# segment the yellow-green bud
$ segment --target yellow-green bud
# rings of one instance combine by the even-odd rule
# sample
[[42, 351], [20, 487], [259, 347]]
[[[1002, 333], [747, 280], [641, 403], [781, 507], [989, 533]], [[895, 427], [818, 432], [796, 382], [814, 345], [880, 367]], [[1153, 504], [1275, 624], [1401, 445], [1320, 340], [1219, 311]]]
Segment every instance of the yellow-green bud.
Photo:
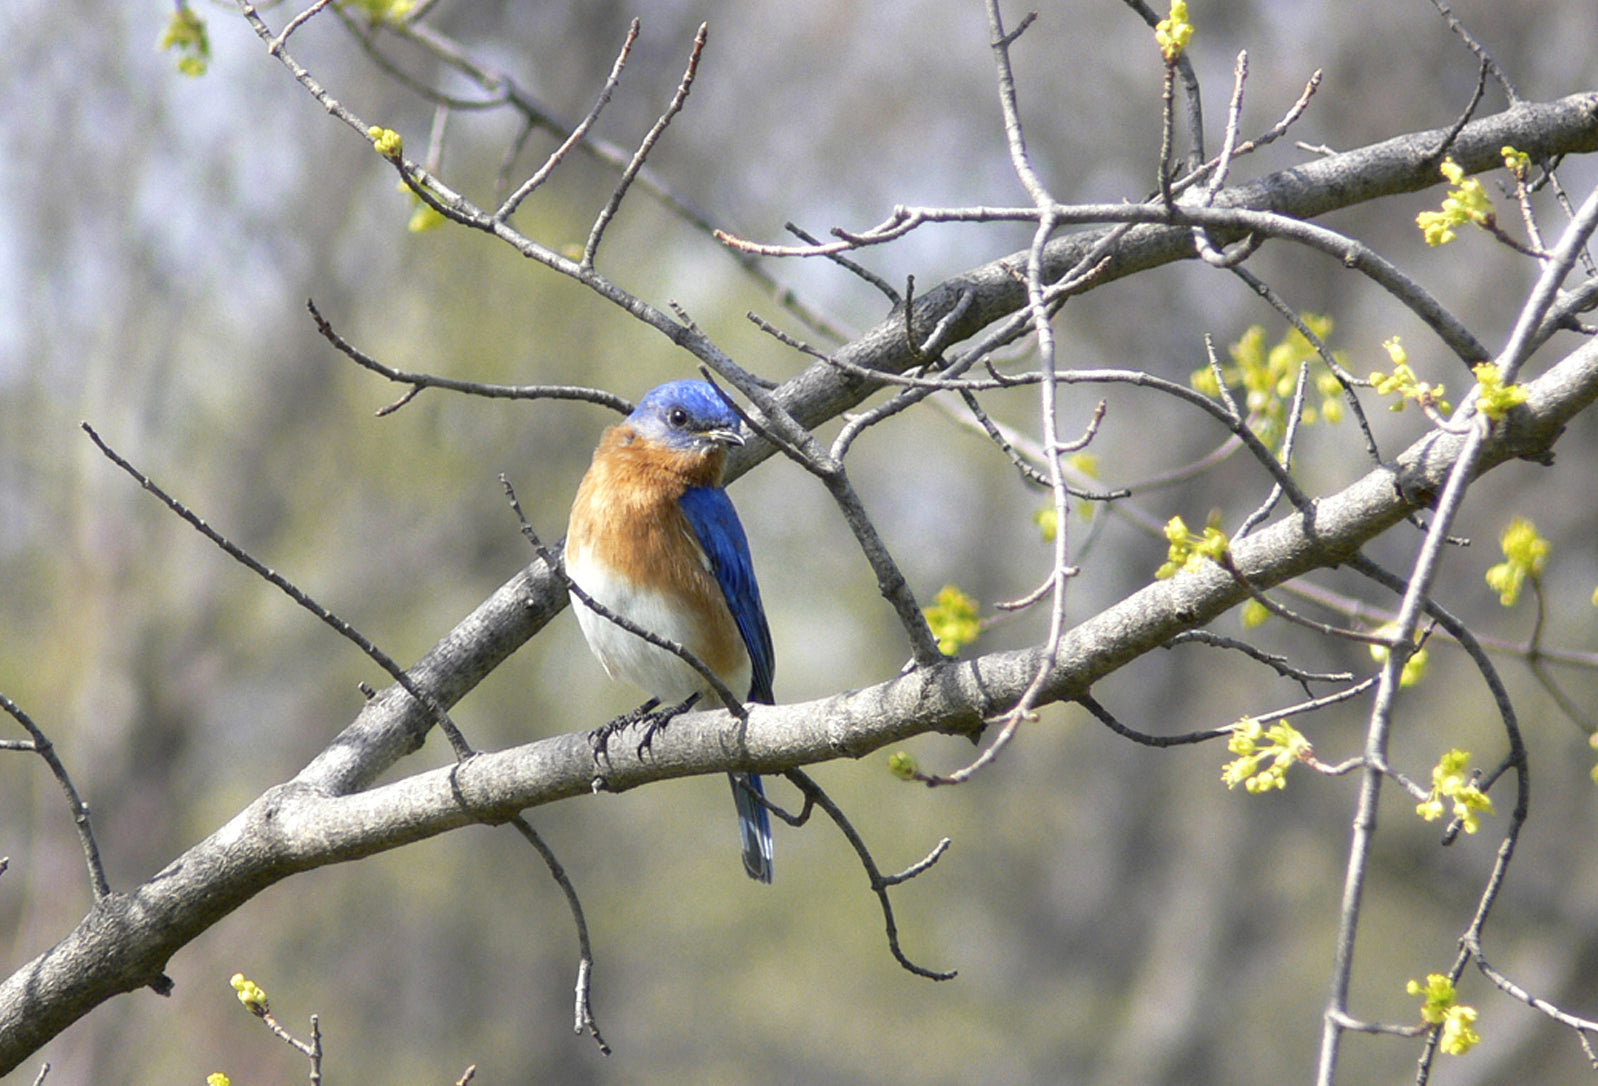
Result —
[[373, 125], [367, 131], [367, 135], [372, 141], [377, 152], [387, 158], [397, 158], [401, 155], [403, 148], [403, 141], [401, 136], [394, 130]]

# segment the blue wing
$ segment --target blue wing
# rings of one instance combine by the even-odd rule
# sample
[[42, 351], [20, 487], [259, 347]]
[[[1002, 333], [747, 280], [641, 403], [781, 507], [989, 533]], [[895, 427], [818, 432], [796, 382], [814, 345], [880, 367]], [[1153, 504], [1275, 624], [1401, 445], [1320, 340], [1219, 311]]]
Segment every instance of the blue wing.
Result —
[[[720, 488], [700, 487], [687, 490], [678, 501], [704, 552], [742, 636], [751, 661], [751, 686], [746, 698], [752, 702], [771, 704], [774, 657], [772, 641], [754, 573], [746, 536], [727, 493]], [[752, 878], [765, 883], [771, 883], [773, 847], [768, 812], [751, 793], [764, 793], [757, 774], [731, 774], [732, 787], [739, 815], [744, 867]]]
[[748, 700], [765, 704], [773, 703], [774, 652], [770, 633], [754, 573], [746, 535], [728, 495], [722, 488], [696, 487], [686, 491], [680, 499], [680, 505], [705, 554], [741, 634], [751, 661], [751, 687], [747, 694]]

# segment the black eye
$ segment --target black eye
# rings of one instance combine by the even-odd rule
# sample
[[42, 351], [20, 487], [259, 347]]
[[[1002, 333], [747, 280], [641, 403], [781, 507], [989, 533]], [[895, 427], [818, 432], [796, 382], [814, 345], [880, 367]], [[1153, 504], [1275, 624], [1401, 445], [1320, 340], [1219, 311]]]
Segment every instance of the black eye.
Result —
[[668, 410], [667, 415], [667, 420], [670, 426], [675, 429], [682, 429], [686, 427], [689, 421], [689, 413], [683, 408], [679, 407], [675, 407]]

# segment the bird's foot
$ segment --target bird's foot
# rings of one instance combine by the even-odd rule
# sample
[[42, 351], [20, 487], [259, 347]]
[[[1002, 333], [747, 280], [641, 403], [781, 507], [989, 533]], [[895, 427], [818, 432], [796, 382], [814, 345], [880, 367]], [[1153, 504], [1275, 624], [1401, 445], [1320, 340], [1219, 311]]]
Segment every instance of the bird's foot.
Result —
[[617, 717], [591, 732], [589, 736], [595, 762], [608, 761], [608, 745], [614, 736], [654, 712], [659, 704], [659, 698], [652, 698], [636, 708]]
[[696, 691], [679, 704], [643, 713], [638, 719], [638, 723], [642, 724], [643, 730], [636, 752], [640, 759], [645, 758], [645, 752], [650, 749], [654, 738], [674, 718], [690, 710], [698, 701], [701, 695]]

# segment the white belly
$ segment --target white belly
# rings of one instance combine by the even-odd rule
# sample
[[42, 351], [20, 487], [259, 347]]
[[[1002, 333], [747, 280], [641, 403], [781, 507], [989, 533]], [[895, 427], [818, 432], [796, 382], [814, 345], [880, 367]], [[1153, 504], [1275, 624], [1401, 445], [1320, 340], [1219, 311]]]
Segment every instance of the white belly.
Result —
[[[572, 605], [588, 645], [612, 678], [625, 681], [667, 704], [680, 702], [695, 692], [713, 693], [701, 675], [677, 655], [651, 644], [596, 613], [573, 596]], [[572, 580], [597, 602], [652, 633], [680, 644], [703, 659], [706, 633], [696, 621], [683, 619], [664, 594], [637, 586], [625, 578], [615, 577], [591, 564], [584, 553], [567, 552], [566, 569]], [[736, 695], [749, 689], [750, 669], [746, 653], [734, 674], [719, 676]]]

